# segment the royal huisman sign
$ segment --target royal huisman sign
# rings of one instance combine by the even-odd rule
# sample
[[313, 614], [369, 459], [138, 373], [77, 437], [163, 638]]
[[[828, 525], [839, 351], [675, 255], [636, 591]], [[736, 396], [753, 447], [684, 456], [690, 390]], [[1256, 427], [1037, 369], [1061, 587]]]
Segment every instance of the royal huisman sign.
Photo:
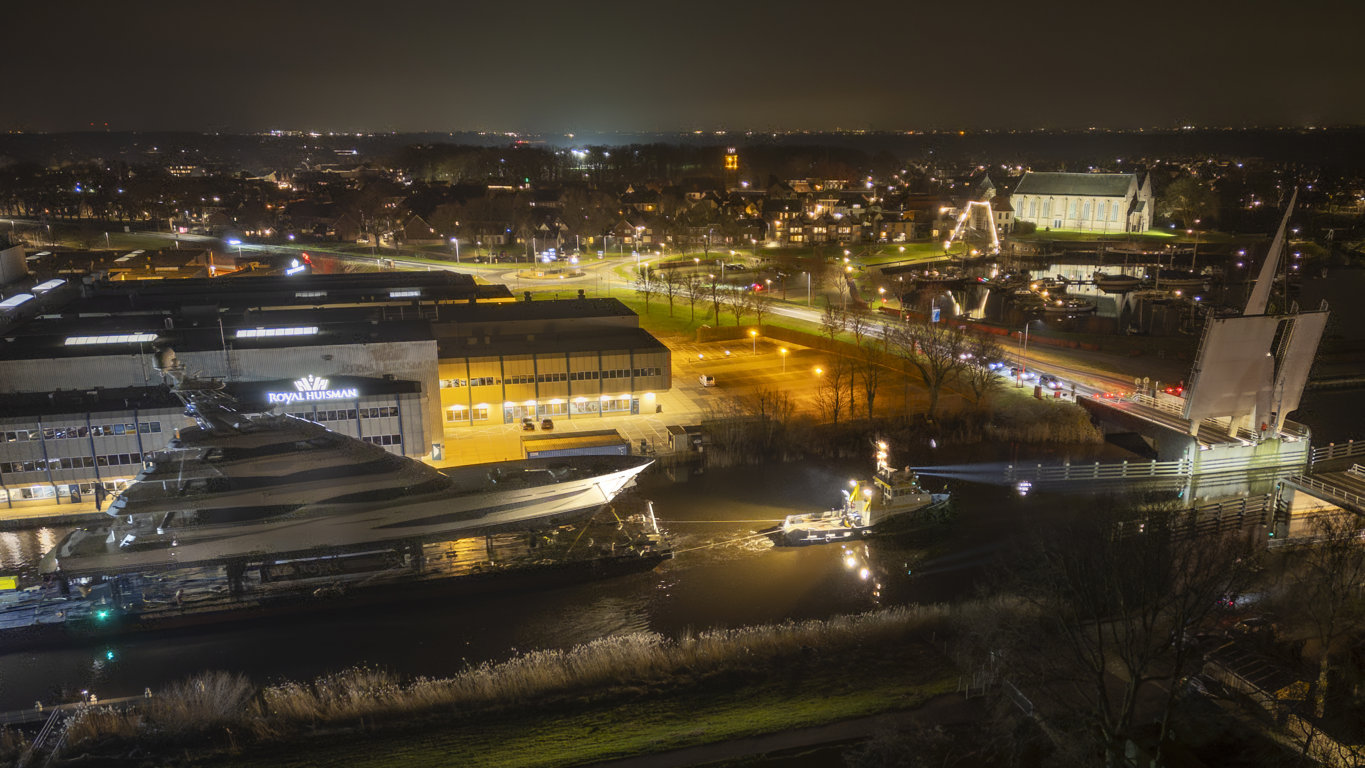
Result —
[[332, 389], [328, 388], [329, 380], [325, 378], [321, 378], [310, 374], [293, 382], [297, 392], [267, 392], [267, 401], [272, 404], [287, 404], [297, 402], [341, 400], [354, 399], [359, 398], [359, 390], [355, 387]]

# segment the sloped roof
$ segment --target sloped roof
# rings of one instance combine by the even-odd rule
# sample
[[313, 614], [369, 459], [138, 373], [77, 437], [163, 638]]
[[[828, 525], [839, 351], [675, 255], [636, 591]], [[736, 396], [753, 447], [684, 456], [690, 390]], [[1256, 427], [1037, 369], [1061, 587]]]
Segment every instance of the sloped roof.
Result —
[[1014, 190], [1014, 194], [1096, 196], [1108, 196], [1121, 197], [1126, 195], [1136, 178], [1134, 174], [1051, 173], [1026, 172]]

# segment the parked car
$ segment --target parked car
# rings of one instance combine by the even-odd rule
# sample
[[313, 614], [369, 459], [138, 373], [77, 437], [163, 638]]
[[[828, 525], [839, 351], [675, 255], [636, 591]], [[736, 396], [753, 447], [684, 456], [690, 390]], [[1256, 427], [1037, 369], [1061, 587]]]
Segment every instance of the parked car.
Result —
[[554, 426], [553, 420], [550, 418], [544, 418], [541, 422], [541, 430], [552, 430]]
[[714, 387], [716, 382], [714, 376], [702, 374], [699, 378], [701, 386], [706, 387]]
[[535, 431], [535, 421], [530, 417], [523, 417], [521, 423], [523, 431]]

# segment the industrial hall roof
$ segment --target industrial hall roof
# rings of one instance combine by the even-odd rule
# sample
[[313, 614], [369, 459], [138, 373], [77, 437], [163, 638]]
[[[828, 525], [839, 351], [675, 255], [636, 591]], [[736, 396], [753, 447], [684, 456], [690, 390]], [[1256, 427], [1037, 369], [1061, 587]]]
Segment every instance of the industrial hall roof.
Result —
[[1135, 186], [1136, 176], [1132, 174], [1054, 173], [1044, 173], [1026, 172], [1014, 191], [1014, 195], [1038, 195], [1124, 197]]

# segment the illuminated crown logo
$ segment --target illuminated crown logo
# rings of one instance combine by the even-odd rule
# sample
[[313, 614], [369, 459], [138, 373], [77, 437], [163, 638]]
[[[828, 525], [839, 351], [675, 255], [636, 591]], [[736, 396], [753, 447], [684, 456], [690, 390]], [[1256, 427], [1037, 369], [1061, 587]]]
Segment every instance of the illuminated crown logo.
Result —
[[324, 378], [319, 378], [311, 374], [294, 382], [296, 389], [301, 392], [320, 391], [326, 390], [328, 385], [328, 379]]

